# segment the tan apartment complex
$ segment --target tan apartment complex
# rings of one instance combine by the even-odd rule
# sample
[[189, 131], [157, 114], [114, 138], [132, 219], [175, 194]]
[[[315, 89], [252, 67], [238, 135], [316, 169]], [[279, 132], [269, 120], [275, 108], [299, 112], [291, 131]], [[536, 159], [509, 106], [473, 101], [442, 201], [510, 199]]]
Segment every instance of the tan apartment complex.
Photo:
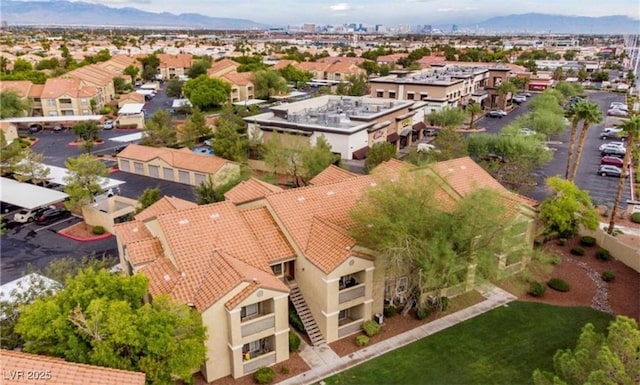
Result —
[[191, 54], [179, 54], [175, 55], [160, 53], [155, 55], [159, 60], [159, 66], [158, 68], [159, 74], [162, 78], [167, 80], [181, 77], [186, 75], [187, 71], [193, 64], [193, 58]]
[[[420, 169], [396, 160], [381, 164], [372, 175], [359, 176], [330, 167], [314, 179], [313, 185], [299, 189], [281, 190], [256, 180], [250, 180], [235, 187], [225, 195], [228, 201], [196, 207], [163, 199], [135, 216], [135, 221], [115, 225], [122, 268], [129, 274], [143, 274], [150, 278], [150, 295], [166, 294], [199, 310], [208, 329], [207, 360], [201, 370], [208, 382], [230, 375], [235, 378], [288, 359], [288, 322], [289, 300], [300, 315], [313, 345], [322, 345], [359, 332], [363, 323], [382, 311], [385, 303], [402, 303], [409, 295], [406, 277], [388, 278], [376, 252], [360, 247], [347, 230], [353, 225], [348, 213], [367, 191], [374, 189], [384, 180], [397, 179], [401, 172], [410, 172], [415, 177], [432, 179], [442, 201], [453, 203], [477, 188], [494, 188], [508, 201], [513, 221], [525, 224], [525, 228], [518, 238], [523, 247], [530, 248], [533, 242], [535, 214], [532, 201], [509, 192], [467, 156]], [[472, 289], [471, 284], [446, 293], [453, 296]]]

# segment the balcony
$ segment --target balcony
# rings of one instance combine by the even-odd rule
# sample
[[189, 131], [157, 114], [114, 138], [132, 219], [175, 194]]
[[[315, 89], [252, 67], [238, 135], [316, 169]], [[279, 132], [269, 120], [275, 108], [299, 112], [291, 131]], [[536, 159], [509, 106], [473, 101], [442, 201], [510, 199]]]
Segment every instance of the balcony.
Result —
[[67, 103], [60, 102], [58, 106], [60, 110], [61, 109], [73, 109], [73, 104], [71, 102]]
[[268, 314], [246, 321], [242, 322], [241, 327], [241, 332], [242, 338], [275, 327], [275, 314]]
[[260, 368], [265, 366], [269, 366], [276, 363], [276, 354], [274, 351], [270, 351], [244, 362], [243, 367], [244, 374], [248, 374], [255, 371]]
[[365, 296], [365, 284], [361, 282], [361, 284], [343, 289], [339, 290], [339, 305], [349, 301]]
[[363, 321], [362, 319], [355, 320], [345, 319], [343, 325], [339, 323], [338, 332], [338, 339], [361, 331], [362, 327]]

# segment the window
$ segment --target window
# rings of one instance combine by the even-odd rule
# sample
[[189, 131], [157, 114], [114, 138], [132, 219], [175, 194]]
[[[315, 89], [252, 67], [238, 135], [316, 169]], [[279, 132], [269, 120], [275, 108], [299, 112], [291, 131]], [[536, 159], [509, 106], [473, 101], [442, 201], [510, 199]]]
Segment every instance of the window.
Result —
[[350, 316], [350, 309], [344, 309], [339, 312], [339, 316], [338, 317], [339, 321], [348, 319]]
[[383, 98], [384, 96], [384, 92], [382, 91], [377, 91], [376, 93], [376, 97]]
[[258, 311], [259, 307], [257, 303], [253, 304], [242, 307], [241, 312], [241, 319], [243, 320], [245, 319], [254, 317], [258, 315]]
[[70, 104], [72, 103], [71, 99], [65, 98], [59, 100], [61, 104]]
[[276, 265], [272, 265], [271, 268], [274, 274], [274, 275], [279, 276], [283, 275], [282, 274], [282, 264], [278, 264]]
[[407, 94], [407, 99], [410, 100], [414, 100], [415, 95], [413, 94], [415, 93], [411, 92]]
[[88, 100], [86, 98], [82, 98], [81, 100], [81, 104], [83, 105], [87, 105], [88, 104]]
[[389, 91], [389, 98], [394, 99], [396, 98], [396, 92], [394, 91]]
[[252, 353], [260, 351], [260, 340], [256, 340], [244, 345], [243, 348], [243, 352], [247, 352]]
[[52, 107], [56, 106], [56, 102], [55, 99], [47, 99], [47, 105]]

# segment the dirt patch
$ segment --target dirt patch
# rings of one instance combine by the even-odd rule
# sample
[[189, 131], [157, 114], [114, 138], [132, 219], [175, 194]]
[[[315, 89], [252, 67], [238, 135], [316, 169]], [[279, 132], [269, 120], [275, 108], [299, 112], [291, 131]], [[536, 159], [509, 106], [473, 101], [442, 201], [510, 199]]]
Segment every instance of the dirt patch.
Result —
[[92, 231], [92, 226], [87, 224], [84, 222], [80, 222], [63, 229], [59, 231], [60, 234], [65, 235], [77, 240], [84, 240], [88, 241], [97, 239], [101, 239], [110, 236], [110, 233], [106, 233], [99, 235], [94, 234]]
[[[296, 353], [292, 353], [287, 361], [277, 364], [272, 367], [274, 369], [276, 376], [273, 383], [278, 383], [284, 380], [308, 371], [310, 368], [300, 356]], [[255, 385], [256, 383], [253, 377], [253, 373], [236, 379], [229, 376], [207, 383], [200, 372], [194, 378], [196, 385]]]
[[[415, 328], [433, 321], [444, 316], [455, 312], [481, 302], [485, 299], [482, 295], [475, 291], [471, 291], [454, 298], [450, 301], [450, 307], [444, 312], [433, 313], [427, 318], [419, 321], [412, 312], [405, 316], [398, 314], [392, 317], [388, 317], [384, 319], [384, 323], [381, 328], [380, 333], [370, 339], [369, 345], [379, 342]], [[355, 342], [356, 337], [362, 334], [356, 334], [344, 338], [329, 344], [332, 350], [341, 357], [345, 356], [363, 348], [356, 345]]]

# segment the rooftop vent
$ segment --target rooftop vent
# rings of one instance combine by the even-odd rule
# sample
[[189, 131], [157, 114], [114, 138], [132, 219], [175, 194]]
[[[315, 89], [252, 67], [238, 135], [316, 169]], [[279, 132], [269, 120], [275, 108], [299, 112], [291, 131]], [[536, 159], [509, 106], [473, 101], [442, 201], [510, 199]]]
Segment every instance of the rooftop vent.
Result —
[[371, 182], [370, 185], [372, 187], [376, 187], [377, 185], [377, 183], [375, 182]]
[[218, 213], [212, 213], [210, 216], [210, 218], [215, 220], [216, 219], [220, 218], [220, 214]]
[[178, 223], [181, 225], [185, 225], [189, 223], [190, 222], [186, 219], [181, 219]]
[[335, 195], [335, 192], [333, 191], [327, 191], [326, 195], [329, 196]]
[[132, 232], [137, 233], [139, 231], [138, 227], [136, 227], [132, 229]]
[[167, 274], [166, 273], [163, 277], [164, 280], [168, 282], [169, 280], [170, 282], [171, 277]]
[[297, 201], [301, 202], [305, 201], [305, 198], [301, 196], [297, 198]]

